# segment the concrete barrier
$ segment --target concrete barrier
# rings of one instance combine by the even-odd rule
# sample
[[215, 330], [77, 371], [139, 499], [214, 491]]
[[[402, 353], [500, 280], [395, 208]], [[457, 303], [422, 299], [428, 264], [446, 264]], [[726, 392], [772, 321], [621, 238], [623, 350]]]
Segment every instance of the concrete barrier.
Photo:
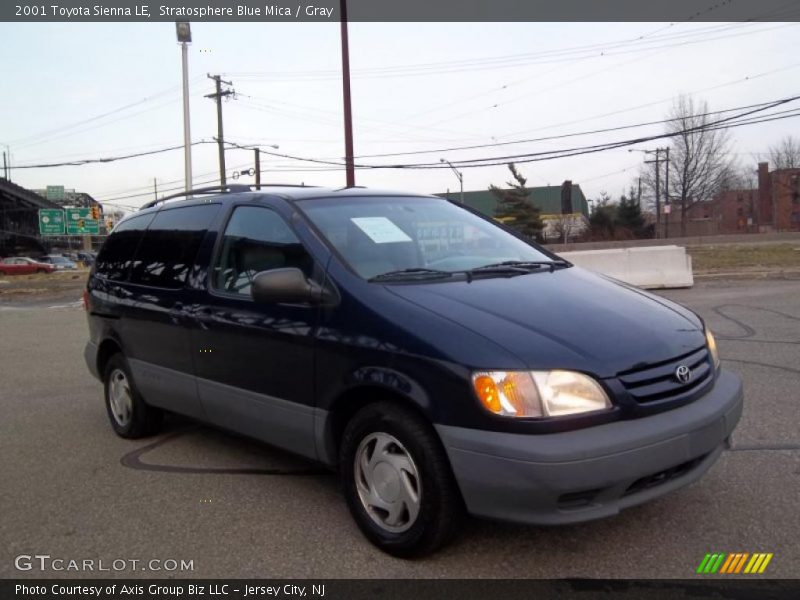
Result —
[[560, 256], [578, 266], [601, 273], [639, 287], [648, 289], [693, 287], [693, 277], [691, 257], [682, 246], [652, 246], [599, 250], [591, 250], [559, 253]]

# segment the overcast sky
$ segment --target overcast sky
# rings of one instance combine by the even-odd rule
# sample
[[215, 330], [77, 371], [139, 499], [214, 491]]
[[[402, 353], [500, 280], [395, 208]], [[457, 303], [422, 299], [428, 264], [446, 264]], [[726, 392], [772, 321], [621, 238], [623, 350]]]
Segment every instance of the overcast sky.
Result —
[[[351, 23], [350, 30], [355, 156], [488, 144], [587, 131], [663, 119], [675, 95], [689, 92], [718, 111], [800, 94], [800, 24], [769, 23], [706, 24], [549, 24], [527, 23], [395, 24]], [[4, 24], [0, 24], [1, 68], [5, 93], [0, 96], [0, 144], [9, 144], [14, 165], [113, 156], [181, 144], [183, 137], [180, 88], [181, 62], [173, 24]], [[338, 24], [192, 24], [193, 40], [189, 53], [192, 141], [209, 140], [217, 134], [214, 102], [202, 96], [213, 89], [205, 74], [221, 73], [232, 82], [238, 97], [224, 103], [225, 139], [242, 144], [279, 144], [281, 154], [339, 161], [344, 154]], [[89, 193], [103, 203], [137, 207], [152, 197], [153, 177], [161, 190], [182, 189], [183, 153], [179, 150], [109, 164], [12, 170], [12, 181], [29, 188], [60, 185]], [[579, 184], [590, 199], [605, 190], [616, 197], [637, 175], [643, 155], [619, 149], [602, 153], [520, 165], [530, 185], [558, 185], [567, 178]], [[662, 124], [636, 129], [505, 146], [385, 158], [367, 157], [356, 160], [368, 164], [453, 161], [583, 146], [662, 132]], [[458, 190], [456, 175], [447, 170], [357, 171], [357, 185], [430, 193]], [[732, 129], [736, 159], [754, 169], [759, 155], [786, 134], [800, 134], [800, 118]], [[285, 169], [318, 169], [320, 165], [264, 156], [261, 167], [276, 170], [263, 175], [263, 181], [344, 186], [344, 171], [289, 172]], [[193, 149], [195, 185], [217, 182], [217, 146], [206, 144]], [[507, 168], [495, 167], [464, 169], [465, 190], [476, 190], [506, 181]], [[252, 166], [252, 151], [227, 150], [228, 173]]]

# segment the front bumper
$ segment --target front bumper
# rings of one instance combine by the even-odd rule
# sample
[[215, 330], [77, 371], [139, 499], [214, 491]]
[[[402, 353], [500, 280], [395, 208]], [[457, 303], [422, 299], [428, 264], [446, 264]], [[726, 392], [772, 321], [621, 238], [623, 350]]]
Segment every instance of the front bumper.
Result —
[[723, 369], [710, 392], [688, 405], [645, 418], [615, 422], [575, 431], [541, 435], [513, 434], [437, 425], [468, 510], [478, 516], [532, 524], [565, 524], [611, 516], [623, 509], [655, 498], [695, 481], [706, 472], [719, 456], [741, 416], [743, 404], [742, 382], [738, 376]]

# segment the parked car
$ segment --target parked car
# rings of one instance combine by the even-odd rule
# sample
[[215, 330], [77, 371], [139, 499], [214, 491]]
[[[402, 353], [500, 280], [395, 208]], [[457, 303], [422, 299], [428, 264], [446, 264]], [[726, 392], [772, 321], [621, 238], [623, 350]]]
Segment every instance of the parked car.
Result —
[[579, 268], [488, 218], [441, 198], [347, 188], [272, 187], [256, 193], [239, 191], [149, 206], [119, 223], [101, 249], [84, 294], [90, 332], [84, 355], [90, 371], [104, 382], [105, 406], [114, 432], [131, 439], [155, 432], [166, 409], [259, 439], [339, 470], [350, 512], [367, 539], [397, 557], [432, 552], [457, 532], [462, 513], [529, 524], [569, 524], [609, 516], [697, 481], [720, 456], [739, 420], [743, 402], [741, 378], [721, 367], [714, 338], [700, 317], [676, 303]]
[[9, 257], [0, 261], [0, 275], [16, 275], [40, 273], [52, 273], [56, 268], [51, 264], [40, 262], [27, 257]]
[[76, 256], [76, 260], [82, 261], [85, 265], [91, 266], [94, 262], [96, 257], [96, 253], [92, 252], [78, 252]]
[[50, 254], [40, 258], [40, 261], [53, 265], [56, 270], [73, 270], [77, 269], [76, 263], [60, 255]]

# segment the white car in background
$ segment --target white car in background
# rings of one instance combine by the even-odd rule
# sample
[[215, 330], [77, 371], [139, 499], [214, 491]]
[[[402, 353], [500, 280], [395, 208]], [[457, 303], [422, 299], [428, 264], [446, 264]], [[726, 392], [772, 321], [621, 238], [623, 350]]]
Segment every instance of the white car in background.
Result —
[[76, 270], [77, 267], [76, 263], [61, 255], [47, 255], [38, 259], [42, 262], [52, 264], [56, 270]]

